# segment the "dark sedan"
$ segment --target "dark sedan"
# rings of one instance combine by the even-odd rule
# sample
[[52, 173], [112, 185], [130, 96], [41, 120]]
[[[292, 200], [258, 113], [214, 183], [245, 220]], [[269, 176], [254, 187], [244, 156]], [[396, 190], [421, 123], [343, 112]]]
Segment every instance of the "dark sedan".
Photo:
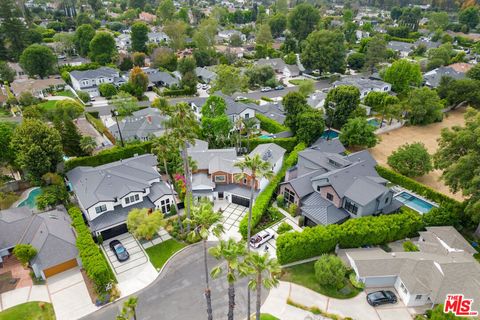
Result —
[[109, 245], [111, 249], [115, 254], [118, 260], [118, 261], [122, 262], [128, 260], [129, 258], [129, 254], [125, 247], [123, 245], [119, 240], [114, 240], [110, 242]]
[[368, 294], [367, 297], [367, 301], [370, 305], [375, 306], [381, 305], [384, 304], [393, 304], [397, 303], [397, 298], [393, 292], [391, 291], [386, 290], [382, 290], [380, 291], [376, 291]]

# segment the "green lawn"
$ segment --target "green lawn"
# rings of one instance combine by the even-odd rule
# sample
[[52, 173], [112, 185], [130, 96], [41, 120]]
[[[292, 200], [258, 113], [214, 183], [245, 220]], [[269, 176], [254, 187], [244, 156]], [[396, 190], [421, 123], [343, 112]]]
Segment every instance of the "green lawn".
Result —
[[290, 83], [294, 85], [300, 85], [305, 82], [310, 82], [313, 80], [303, 79], [292, 79], [294, 80], [289, 80], [289, 84]]
[[44, 302], [27, 302], [7, 309], [0, 313], [0, 320], [19, 320], [23, 319], [34, 320], [54, 320], [55, 316], [52, 304]]
[[187, 245], [172, 239], [166, 241], [146, 249], [148, 255], [153, 266], [158, 269], [162, 268], [165, 263], [173, 254], [181, 249]]
[[63, 90], [65, 91], [60, 91], [53, 93], [57, 96], [64, 96], [74, 98], [76, 98], [70, 90]]
[[269, 314], [261, 314], [260, 317], [261, 320], [279, 320], [278, 318], [273, 316]]
[[42, 108], [46, 111], [55, 108], [56, 104], [57, 101], [53, 100], [50, 100], [39, 104], [38, 106]]
[[308, 288], [319, 293], [333, 298], [344, 299], [351, 298], [359, 294], [361, 290], [354, 287], [346, 277], [345, 282], [345, 287], [339, 290], [332, 288], [321, 286], [318, 282], [315, 276], [314, 265], [315, 262], [311, 262], [302, 264], [287, 268], [283, 269], [282, 272], [281, 280], [290, 282], [295, 283]]

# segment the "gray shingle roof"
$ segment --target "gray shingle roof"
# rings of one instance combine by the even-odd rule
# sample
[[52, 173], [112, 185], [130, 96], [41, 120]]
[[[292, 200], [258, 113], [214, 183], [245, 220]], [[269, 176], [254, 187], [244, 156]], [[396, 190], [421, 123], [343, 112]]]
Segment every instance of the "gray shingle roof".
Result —
[[[119, 122], [120, 131], [121, 131], [123, 139], [128, 140], [132, 140], [136, 139], [145, 140], [152, 136], [158, 136], [162, 135], [165, 129], [164, 123], [168, 118], [161, 115], [159, 110], [155, 108], [147, 108], [135, 112], [130, 116], [126, 117]], [[120, 135], [118, 129], [116, 122], [107, 129], [118, 139]]]
[[312, 146], [311, 148], [318, 150], [322, 152], [340, 154], [344, 153], [346, 150], [342, 143], [341, 143], [339, 139], [327, 140], [323, 138], [319, 138]]
[[304, 215], [314, 221], [315, 223], [325, 225], [333, 224], [342, 222], [349, 218], [349, 214], [343, 210], [336, 207], [330, 202], [322, 197], [319, 193], [314, 192], [306, 198], [302, 203], [301, 210]]
[[[160, 182], [154, 183], [150, 188], [150, 193], [148, 194], [148, 198], [153, 202], [154, 202], [162, 197], [166, 195], [170, 195], [171, 194], [170, 189], [168, 185], [162, 181]], [[174, 189], [174, 194], [177, 194], [175, 190]]]
[[367, 205], [369, 203], [373, 200], [376, 199], [388, 191], [388, 188], [380, 184], [374, 182], [369, 179], [361, 177], [353, 178], [353, 182], [351, 179], [351, 184], [345, 192], [344, 195], [355, 202], [363, 206]]
[[264, 160], [262, 161], [267, 161], [271, 164], [273, 165], [274, 164], [285, 154], [286, 150], [278, 145], [274, 143], [267, 143], [265, 144], [259, 144], [255, 149], [250, 152], [250, 156], [253, 156], [258, 154]]
[[0, 249], [10, 248], [16, 245], [22, 236], [24, 232], [30, 223], [33, 212], [29, 208], [24, 206], [25, 207], [11, 208], [0, 211]]
[[91, 70], [79, 71], [75, 70], [70, 72], [71, 76], [78, 80], [87, 79], [94, 79], [100, 77], [114, 77], [118, 76], [119, 72], [116, 70], [112, 68], [108, 67], [99, 67], [101, 68]]
[[215, 183], [209, 178], [207, 174], [203, 173], [197, 173], [192, 175], [192, 188], [195, 190], [199, 190], [198, 188], [201, 186], [207, 186], [211, 188], [211, 189], [215, 188]]
[[440, 67], [425, 73], [423, 77], [427, 85], [434, 88], [438, 87], [443, 76], [444, 77], [450, 77], [454, 79], [458, 80], [466, 78], [466, 74], [455, 70], [452, 67], [448, 66], [443, 66], [441, 67]]
[[297, 195], [300, 199], [310, 194], [314, 191], [312, 186], [311, 179], [314, 177], [326, 172], [327, 171], [323, 169], [320, 169], [307, 173], [283, 183], [281, 184], [290, 184], [293, 189]]

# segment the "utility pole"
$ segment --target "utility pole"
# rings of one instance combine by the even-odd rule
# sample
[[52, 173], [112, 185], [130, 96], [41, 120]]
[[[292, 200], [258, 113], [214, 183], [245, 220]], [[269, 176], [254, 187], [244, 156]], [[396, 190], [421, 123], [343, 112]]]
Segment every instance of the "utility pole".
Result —
[[118, 119], [118, 113], [117, 111], [112, 109], [111, 112], [112, 116], [114, 117], [116, 121], [117, 127], [119, 134], [121, 142], [121, 146], [124, 147], [124, 143], [121, 131], [119, 126]]

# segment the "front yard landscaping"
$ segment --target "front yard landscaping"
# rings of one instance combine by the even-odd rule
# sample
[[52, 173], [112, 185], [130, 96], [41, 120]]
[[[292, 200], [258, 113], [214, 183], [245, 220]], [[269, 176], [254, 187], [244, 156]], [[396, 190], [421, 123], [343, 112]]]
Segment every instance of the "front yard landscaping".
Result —
[[150, 261], [156, 269], [161, 269], [166, 262], [172, 255], [186, 246], [187, 245], [183, 243], [172, 239], [170, 239], [154, 246], [147, 248], [146, 251], [149, 257]]
[[16, 320], [20, 319], [39, 320], [54, 320], [56, 319], [52, 304], [44, 302], [27, 302], [7, 309], [0, 313], [0, 320]]
[[339, 299], [346, 299], [354, 297], [359, 294], [362, 290], [354, 287], [346, 276], [345, 280], [345, 286], [340, 289], [332, 288], [320, 285], [315, 275], [315, 271], [314, 267], [315, 261], [306, 263], [282, 269], [282, 273], [280, 280], [291, 282], [303, 286], [326, 296]]

